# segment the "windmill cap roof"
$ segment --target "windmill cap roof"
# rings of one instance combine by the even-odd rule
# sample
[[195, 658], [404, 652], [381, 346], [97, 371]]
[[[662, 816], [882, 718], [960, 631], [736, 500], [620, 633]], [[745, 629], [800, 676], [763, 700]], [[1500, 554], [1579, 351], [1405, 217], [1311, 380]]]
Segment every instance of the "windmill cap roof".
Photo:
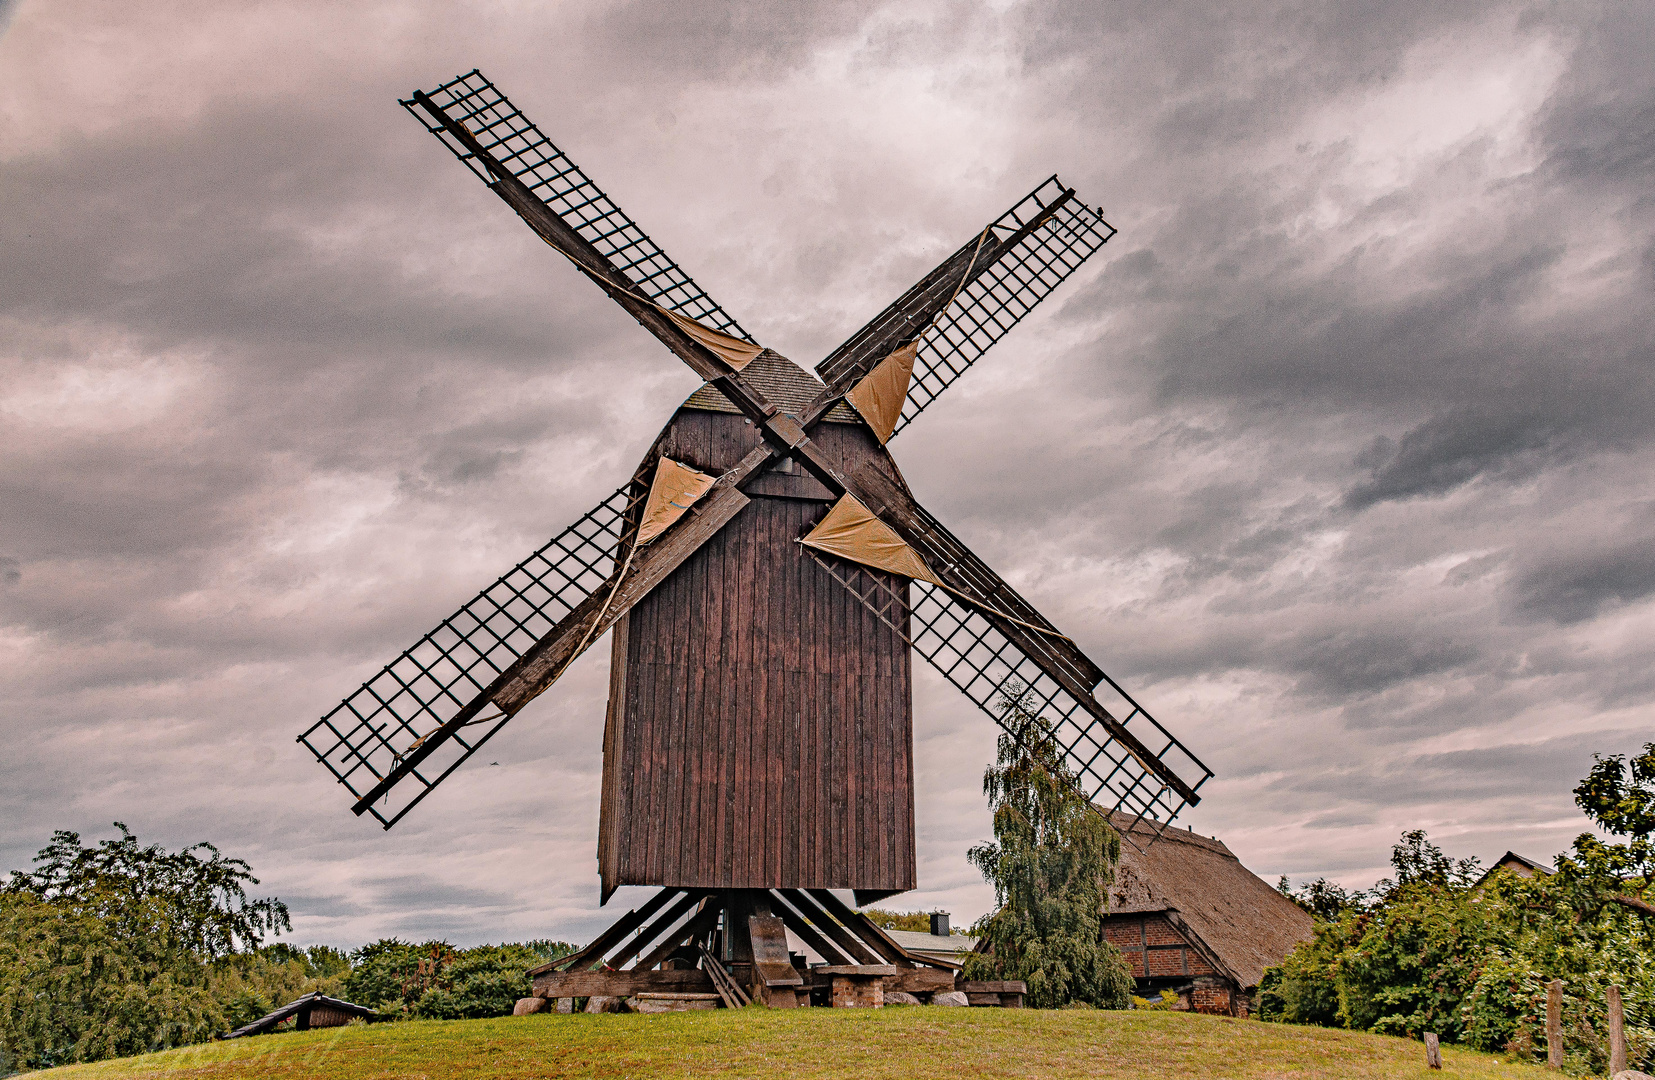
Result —
[[[742, 369], [740, 376], [773, 404], [796, 417], [825, 390], [825, 385], [815, 376], [773, 350], [766, 349]], [[740, 410], [709, 381], [687, 399], [682, 407], [688, 409], [739, 414]], [[824, 417], [827, 422], [858, 423], [860, 418], [845, 404], [839, 401]]]

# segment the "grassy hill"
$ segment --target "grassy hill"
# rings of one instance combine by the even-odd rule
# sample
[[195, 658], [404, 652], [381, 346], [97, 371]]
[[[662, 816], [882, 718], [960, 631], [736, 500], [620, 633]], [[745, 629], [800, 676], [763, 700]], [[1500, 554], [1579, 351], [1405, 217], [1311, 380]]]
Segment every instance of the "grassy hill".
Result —
[[396, 1023], [264, 1036], [33, 1074], [53, 1080], [300, 1078], [307, 1080], [372, 1080], [378, 1078], [505, 1080], [551, 1077], [791, 1077], [910, 1080], [921, 1075], [957, 1080], [993, 1077], [1198, 1077], [1209, 1078], [1530, 1077], [1540, 1080], [1543, 1070], [1445, 1046], [1443, 1072], [1427, 1072], [1421, 1043], [1364, 1034], [1175, 1013], [915, 1008], [875, 1010], [720, 1011], [665, 1015], [547, 1015], [474, 1021]]

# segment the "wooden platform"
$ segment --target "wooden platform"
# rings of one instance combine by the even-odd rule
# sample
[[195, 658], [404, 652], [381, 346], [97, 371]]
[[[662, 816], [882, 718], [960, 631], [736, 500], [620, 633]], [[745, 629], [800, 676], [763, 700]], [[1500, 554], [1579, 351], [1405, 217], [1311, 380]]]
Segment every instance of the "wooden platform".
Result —
[[[909, 952], [871, 921], [826, 890], [708, 890], [667, 888], [626, 914], [582, 951], [530, 970], [535, 998], [559, 1002], [563, 1012], [579, 998], [635, 999], [640, 1012], [717, 1005], [737, 1009], [753, 1002], [779, 1008], [836, 1004], [881, 1004], [885, 992], [902, 992], [926, 1002], [937, 993], [959, 991], [974, 1006], [1020, 1007], [1027, 988], [1021, 982], [969, 982], [962, 979], [957, 964]], [[790, 951], [788, 932], [827, 962], [809, 966], [803, 954]]]

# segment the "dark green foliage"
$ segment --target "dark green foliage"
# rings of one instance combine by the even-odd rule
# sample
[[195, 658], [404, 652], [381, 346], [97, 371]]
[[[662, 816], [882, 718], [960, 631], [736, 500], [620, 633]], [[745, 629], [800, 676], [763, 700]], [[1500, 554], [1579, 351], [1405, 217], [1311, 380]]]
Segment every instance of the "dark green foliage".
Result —
[[995, 842], [971, 848], [969, 857], [996, 889], [997, 909], [972, 927], [990, 950], [965, 959], [966, 978], [1026, 981], [1030, 1007], [1050, 1008], [1079, 1003], [1108, 1008], [1125, 1008], [1134, 985], [1122, 956], [1103, 938], [1102, 915], [1119, 850], [1119, 837], [1074, 789], [1047, 724], [1023, 705], [1027, 692], [1017, 688], [1001, 702], [1007, 730], [999, 738], [996, 764], [985, 771], [984, 788], [994, 812]]
[[1557, 875], [1575, 907], [1584, 913], [1596, 914], [1613, 905], [1655, 914], [1655, 809], [1655, 743], [1651, 743], [1628, 765], [1621, 756], [1596, 757], [1594, 767], [1574, 792], [1578, 805], [1609, 834], [1628, 838], [1625, 843], [1605, 843], [1587, 832], [1577, 836], [1572, 853], [1559, 858]]
[[1629, 768], [1621, 755], [1595, 756], [1595, 764], [1589, 775], [1575, 790], [1577, 804], [1606, 831], [1614, 835], [1648, 838], [1655, 834], [1655, 743], [1645, 744], [1644, 752], [1633, 759]]
[[1348, 890], [1338, 884], [1319, 878], [1296, 889], [1292, 889], [1288, 877], [1284, 875], [1278, 881], [1277, 890], [1318, 919], [1329, 921], [1335, 920], [1348, 909], [1366, 907], [1373, 897], [1367, 892], [1359, 890]]
[[176, 949], [171, 906], [154, 897], [136, 898], [91, 888], [68, 900], [46, 901], [18, 890], [0, 894], [0, 1046], [17, 1066], [32, 1068], [125, 1055], [199, 1041], [210, 1036], [220, 1024], [220, 1012], [207, 990], [207, 967], [193, 954]]
[[202, 842], [177, 852], [168, 852], [158, 845], [142, 846], [123, 823], [115, 822], [122, 838], [85, 846], [76, 832], [58, 831], [36, 857], [34, 871], [14, 871], [0, 890], [103, 912], [108, 919], [130, 919], [149, 908], [132, 905], [153, 899], [166, 909], [165, 928], [170, 937], [168, 945], [207, 960], [243, 948], [257, 948], [267, 934], [279, 934], [291, 926], [286, 906], [274, 898], [248, 900], [244, 885], [259, 883], [244, 860], [224, 858], [214, 845]]
[[1304, 889], [1290, 894], [1318, 915], [1315, 933], [1261, 983], [1258, 1011], [1265, 1018], [1409, 1035], [1435, 1030], [1444, 1040], [1530, 1059], [1544, 1056], [1544, 986], [1555, 977], [1565, 982], [1564, 1043], [1566, 1070], [1575, 1075], [1606, 1069], [1604, 1000], [1609, 983], [1622, 986], [1631, 1058], [1647, 1069], [1655, 1063], [1655, 924], [1647, 909], [1652, 869], [1651, 826], [1655, 824], [1655, 743], [1628, 765], [1621, 757], [1601, 758], [1576, 791], [1577, 801], [1606, 831], [1629, 838], [1625, 844], [1607, 844], [1588, 833], [1576, 839], [1572, 852], [1558, 857], [1556, 875], [1525, 878], [1500, 870], [1478, 887], [1474, 860], [1450, 860], [1420, 832], [1405, 833], [1392, 854], [1395, 876], [1349, 903], [1315, 905]]
[[1414, 885], [1469, 886], [1482, 874], [1477, 858], [1454, 860], [1446, 856], [1437, 845], [1429, 841], [1424, 830], [1412, 830], [1402, 834], [1400, 842], [1393, 846], [1390, 862], [1397, 875], [1394, 881], [1386, 879], [1375, 885], [1373, 892], [1383, 895]]
[[345, 982], [345, 995], [351, 1000], [389, 1013], [427, 1019], [462, 1019], [509, 1015], [517, 1000], [533, 992], [527, 969], [576, 950], [569, 943], [547, 941], [458, 949], [438, 940], [415, 945], [395, 939], [384, 939], [355, 951], [351, 957], [353, 967]]
[[1303, 944], [1285, 958], [1283, 965], [1266, 970], [1261, 981], [1256, 1011], [1259, 1018], [1325, 1026], [1337, 1026], [1339, 1001], [1336, 981], [1326, 976], [1344, 945], [1345, 935], [1340, 926], [1318, 919], [1311, 940]]
[[[173, 852], [141, 844], [123, 824], [116, 823], [122, 837], [84, 846], [78, 833], [58, 831], [36, 857], [33, 871], [15, 871], [0, 889], [0, 1047], [15, 1064], [34, 1067], [123, 1055], [199, 1041], [223, 1029], [227, 1012], [215, 988], [216, 962], [242, 949], [258, 949], [265, 935], [289, 928], [287, 908], [274, 898], [249, 900], [244, 886], [257, 883], [245, 861], [226, 858], [208, 843]], [[227, 991], [232, 1013], [255, 1007], [262, 999], [248, 986]]]

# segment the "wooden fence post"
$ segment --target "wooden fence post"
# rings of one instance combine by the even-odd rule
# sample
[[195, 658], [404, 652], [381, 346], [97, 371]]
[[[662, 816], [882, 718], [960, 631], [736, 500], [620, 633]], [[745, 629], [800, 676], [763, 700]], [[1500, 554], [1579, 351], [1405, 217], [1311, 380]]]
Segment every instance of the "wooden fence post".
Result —
[[1611, 984], [1607, 991], [1608, 1030], [1609, 1038], [1609, 1073], [1611, 1077], [1628, 1069], [1621, 988], [1617, 985]]
[[1424, 1035], [1427, 1068], [1439, 1071], [1442, 1067], [1438, 1033], [1431, 1032]]
[[1547, 995], [1546, 1020], [1547, 1064], [1549, 1069], [1560, 1070], [1563, 1064], [1562, 1026], [1562, 999], [1563, 983], [1561, 979], [1554, 979], [1549, 983]]

